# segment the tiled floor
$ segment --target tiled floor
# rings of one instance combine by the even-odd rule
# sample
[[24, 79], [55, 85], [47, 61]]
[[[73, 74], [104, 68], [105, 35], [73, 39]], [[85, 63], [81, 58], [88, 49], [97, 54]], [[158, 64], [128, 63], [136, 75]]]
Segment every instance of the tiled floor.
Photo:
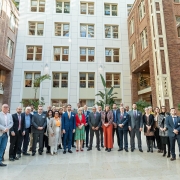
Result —
[[[9, 165], [6, 167], [0, 168], [0, 180], [82, 180], [86, 180], [90, 179], [95, 180], [100, 180], [104, 179], [109, 180], [129, 180], [127, 179], [136, 180], [151, 180], [149, 179], [156, 180], [154, 179], [161, 180], [180, 179], [180, 158], [178, 157], [176, 161], [172, 162], [161, 154], [157, 153], [157, 149], [152, 153], [146, 153], [146, 148], [145, 139], [143, 135], [143, 148], [144, 152], [142, 153], [136, 149], [133, 153], [124, 151], [118, 152], [116, 144], [112, 152], [108, 153], [102, 148], [100, 153], [94, 148], [89, 152], [85, 151], [76, 153], [74, 148], [72, 154], [67, 153], [66, 155], [62, 154], [62, 150], [60, 150], [56, 156], [52, 156], [45, 154], [45, 153], [41, 156], [37, 154], [33, 157], [23, 157], [19, 160], [14, 162], [8, 162], [8, 148], [5, 156], [5, 163]], [[178, 154], [178, 149], [176, 144], [176, 151]]]

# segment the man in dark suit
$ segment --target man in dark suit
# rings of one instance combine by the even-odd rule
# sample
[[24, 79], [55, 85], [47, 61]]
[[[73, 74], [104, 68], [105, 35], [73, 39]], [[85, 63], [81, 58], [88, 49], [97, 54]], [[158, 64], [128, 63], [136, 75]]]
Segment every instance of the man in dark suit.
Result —
[[[13, 114], [12, 117], [13, 121], [13, 125], [10, 130], [9, 132], [10, 138], [9, 156], [9, 160], [12, 161], [20, 159], [16, 156], [18, 149], [18, 145], [19, 145], [22, 135], [22, 130], [21, 115], [22, 109], [23, 108], [19, 107], [16, 109], [17, 113]], [[19, 150], [20, 151], [21, 151], [21, 147]]]
[[170, 110], [171, 115], [167, 117], [166, 118], [166, 124], [168, 132], [168, 137], [169, 135], [171, 154], [172, 156], [171, 161], [172, 161], [176, 160], [175, 147], [175, 145], [176, 139], [179, 147], [179, 151], [180, 149], [180, 117], [176, 116], [176, 112], [175, 108], [171, 108], [171, 112]]
[[96, 111], [96, 107], [93, 107], [92, 109], [93, 113], [92, 111], [89, 115], [88, 123], [89, 121], [90, 133], [90, 144], [88, 149], [86, 150], [88, 151], [92, 150], [92, 145], [93, 141], [94, 133], [96, 134], [97, 144], [97, 150], [100, 151], [100, 146], [99, 133], [99, 129], [101, 126], [102, 125], [101, 120], [101, 114], [97, 112]]
[[130, 125], [130, 121], [129, 114], [124, 111], [124, 106], [123, 108], [121, 105], [120, 110], [117, 114], [116, 116], [117, 120], [117, 124], [119, 137], [119, 143], [120, 147], [118, 151], [122, 151], [123, 149], [123, 136], [124, 138], [124, 148], [127, 153], [128, 151], [128, 139], [127, 135], [128, 133], [128, 129]]
[[85, 127], [86, 139], [86, 146], [88, 149], [89, 137], [89, 127], [88, 120], [90, 112], [91, 111], [86, 110], [88, 109], [87, 105], [84, 105], [84, 109], [83, 114], [85, 115], [86, 121]]
[[38, 113], [34, 115], [33, 114], [32, 121], [32, 125], [33, 141], [32, 152], [32, 156], [34, 156], [36, 152], [36, 147], [38, 139], [39, 137], [39, 147], [38, 151], [40, 155], [42, 155], [43, 149], [43, 141], [44, 131], [47, 124], [46, 117], [45, 113], [44, 115], [43, 113], [43, 109], [42, 105], [39, 105], [38, 108]]
[[[104, 148], [103, 142], [104, 140], [103, 134], [103, 130], [102, 125], [99, 129], [100, 141], [101, 147]], [[97, 112], [101, 114], [102, 110], [102, 106], [98, 106], [98, 111]]]
[[[21, 157], [21, 153], [22, 151], [24, 156], [25, 155], [29, 156], [31, 154], [27, 153], [27, 152], [29, 141], [29, 135], [31, 132], [32, 116], [31, 111], [31, 107], [26, 107], [25, 112], [23, 113], [21, 113], [21, 122], [22, 136], [20, 136], [20, 139], [17, 152], [17, 157], [19, 158]], [[21, 152], [21, 150], [22, 144], [23, 142], [23, 147]]]
[[131, 152], [133, 152], [135, 148], [135, 143], [134, 138], [135, 140], [135, 133], [138, 141], [138, 147], [140, 152], [143, 152], [142, 148], [141, 133], [143, 126], [142, 114], [141, 112], [137, 110], [137, 106], [134, 102], [132, 109], [133, 108], [130, 112], [129, 110], [130, 120], [130, 125], [129, 129], [131, 132]]
[[63, 138], [63, 147], [64, 149], [63, 154], [66, 154], [66, 149], [67, 139], [68, 141], [68, 152], [71, 153], [72, 153], [71, 148], [72, 143], [73, 133], [75, 133], [76, 124], [75, 123], [75, 115], [71, 110], [71, 106], [69, 103], [67, 106], [67, 111], [63, 114], [62, 118], [62, 122]]

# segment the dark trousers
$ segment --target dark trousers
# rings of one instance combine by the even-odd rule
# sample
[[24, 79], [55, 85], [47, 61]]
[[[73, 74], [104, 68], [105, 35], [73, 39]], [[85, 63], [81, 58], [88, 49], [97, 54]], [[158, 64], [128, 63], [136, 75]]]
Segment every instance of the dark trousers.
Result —
[[75, 138], [75, 133], [72, 133], [72, 141], [71, 139], [72, 143], [72, 146], [74, 146]]
[[86, 139], [86, 146], [88, 146], [89, 142], [89, 125], [88, 125], [86, 126], [85, 127]]
[[119, 138], [119, 140], [120, 148], [123, 149], [123, 139], [124, 141], [124, 149], [128, 149], [128, 140], [127, 136], [128, 134], [128, 130], [118, 130]]
[[114, 142], [114, 136], [116, 132], [117, 139], [117, 143], [120, 148], [119, 139], [118, 128], [113, 128], [113, 144]]
[[9, 158], [15, 158], [18, 151], [19, 144], [21, 140], [22, 136], [22, 132], [21, 131], [17, 131], [16, 133], [15, 131], [15, 136], [10, 135], [10, 141], [9, 154]]
[[68, 150], [72, 149], [71, 148], [71, 145], [75, 143], [72, 143], [73, 135], [75, 133], [71, 132], [74, 130], [66, 130], [66, 132], [67, 133], [63, 134], [63, 145], [65, 152], [66, 150], [67, 140], [68, 142]]
[[50, 150], [49, 141], [48, 143], [49, 139], [48, 136], [44, 135], [43, 138], [43, 147], [46, 147], [49, 152]]
[[42, 153], [43, 151], [43, 138], [44, 134], [42, 133], [33, 133], [33, 140], [32, 153], [36, 153], [36, 146], [39, 138], [39, 147], [38, 152]]
[[103, 136], [103, 128], [101, 126], [99, 129], [100, 138], [100, 142], [102, 146], [103, 144], [103, 139], [104, 141]]
[[136, 135], [138, 142], [138, 148], [141, 149], [142, 149], [141, 133], [139, 130], [140, 129], [135, 129], [135, 128], [131, 130], [131, 149], [135, 149], [135, 135]]
[[92, 148], [93, 139], [94, 135], [95, 132], [96, 136], [96, 138], [97, 142], [96, 140], [97, 148], [101, 147], [100, 146], [99, 134], [99, 130], [92, 130], [92, 128], [90, 128], [90, 143], [89, 147]]
[[162, 150], [161, 140], [159, 134], [159, 128], [155, 128], [155, 130], [154, 134], [157, 144], [158, 149], [161, 150]]
[[[170, 151], [171, 151], [172, 158], [176, 158], [176, 154], [175, 154], [175, 143], [177, 139], [177, 143], [178, 143], [179, 148], [180, 148], [180, 136], [178, 135], [179, 136], [175, 135], [174, 137], [169, 137], [169, 140], [170, 140]], [[180, 150], [180, 149], [179, 150]]]

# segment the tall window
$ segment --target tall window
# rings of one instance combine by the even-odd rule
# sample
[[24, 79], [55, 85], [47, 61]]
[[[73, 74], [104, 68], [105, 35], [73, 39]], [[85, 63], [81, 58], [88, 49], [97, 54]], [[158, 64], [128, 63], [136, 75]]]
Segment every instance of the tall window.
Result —
[[42, 59], [42, 46], [27, 46], [27, 55], [26, 59], [29, 61], [33, 61], [33, 60], [37, 61], [41, 61]]
[[138, 8], [139, 10], [139, 17], [140, 21], [143, 19], [146, 13], [145, 8], [145, 2], [146, 1], [142, 0]]
[[142, 49], [143, 51], [146, 47], [147, 49], [148, 44], [147, 33], [147, 28], [146, 28], [141, 32], [140, 36], [141, 40]]
[[134, 32], [134, 18], [132, 18], [129, 24], [129, 28], [130, 34], [131, 36]]
[[0, 0], [0, 15], [1, 17], [2, 9], [2, 4], [3, 4], [2, 0]]
[[80, 88], [94, 88], [94, 73], [80, 73]]
[[80, 37], [83, 37], [94, 38], [94, 25], [84, 24], [80, 24]]
[[59, 107], [61, 107], [67, 105], [67, 99], [52, 99], [52, 106]]
[[180, 0], [174, 0], [175, 3], [180, 3]]
[[12, 13], [11, 13], [9, 26], [13, 32], [15, 31], [16, 19], [15, 15]]
[[81, 47], [80, 50], [80, 61], [83, 62], [94, 62], [95, 50], [95, 48], [91, 47]]
[[120, 88], [120, 74], [118, 73], [106, 73], [106, 87], [109, 88], [113, 87], [114, 86], [116, 88]]
[[104, 15], [109, 16], [117, 16], [118, 15], [118, 11], [117, 4], [106, 4], [105, 2], [104, 7]]
[[60, 36], [69, 37], [69, 24], [67, 23], [63, 23], [55, 22], [55, 36]]
[[117, 48], [106, 48], [105, 50], [106, 62], [119, 62], [120, 60], [119, 51], [121, 50]]
[[54, 61], [69, 61], [69, 47], [61, 47], [58, 46], [54, 47]]
[[53, 87], [56, 88], [67, 88], [68, 86], [68, 73], [64, 72], [65, 73], [55, 73], [57, 72], [53, 73]]
[[56, 0], [56, 13], [70, 13], [70, 1], [58, 0]]
[[137, 59], [136, 58], [136, 52], [135, 48], [135, 44], [134, 42], [131, 46], [131, 60]]
[[40, 72], [25, 72], [25, 87], [34, 87], [33, 84], [33, 82], [35, 79], [40, 77]]
[[92, 2], [81, 2], [80, 9], [81, 7], [80, 12], [82, 14], [94, 15], [94, 3]]
[[44, 22], [29, 22], [29, 35], [36, 36], [43, 36], [44, 30]]
[[31, 0], [31, 12], [45, 12], [45, 0]]
[[9, 37], [7, 40], [6, 53], [7, 56], [12, 59], [13, 55], [13, 51], [14, 43]]
[[118, 37], [118, 29], [119, 29], [117, 25], [105, 25], [105, 38], [112, 38], [117, 39]]
[[180, 16], [176, 16], [176, 23], [177, 29], [178, 37], [180, 37]]
[[79, 99], [79, 101], [81, 105], [82, 108], [85, 104], [86, 106], [87, 104], [88, 108], [92, 108], [94, 106], [95, 102], [95, 100], [93, 99]]
[[128, 16], [130, 12], [133, 5], [134, 4], [127, 4], [127, 14]]

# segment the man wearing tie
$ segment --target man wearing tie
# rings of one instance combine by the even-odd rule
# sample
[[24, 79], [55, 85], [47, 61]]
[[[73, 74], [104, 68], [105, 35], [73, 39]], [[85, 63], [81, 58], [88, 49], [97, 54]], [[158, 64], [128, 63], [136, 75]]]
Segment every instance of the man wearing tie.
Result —
[[63, 114], [62, 118], [62, 122], [63, 138], [63, 147], [64, 149], [63, 154], [66, 154], [66, 149], [67, 139], [68, 141], [68, 152], [71, 153], [72, 153], [71, 148], [72, 143], [73, 133], [75, 133], [76, 124], [75, 121], [75, 115], [72, 111], [71, 113], [71, 106], [69, 103], [67, 106], [67, 111]]
[[97, 144], [97, 150], [100, 151], [100, 147], [99, 134], [99, 129], [102, 125], [101, 120], [101, 114], [98, 112], [96, 112], [96, 107], [94, 107], [93, 106], [92, 111], [89, 115], [89, 119], [88, 119], [90, 130], [90, 144], [88, 149], [86, 150], [88, 151], [92, 150], [92, 145], [93, 141], [94, 133], [96, 134]]
[[168, 132], [168, 137], [169, 135], [171, 154], [172, 156], [171, 161], [172, 161], [176, 160], [175, 147], [175, 145], [176, 139], [179, 147], [179, 152], [180, 150], [180, 117], [176, 116], [176, 112], [175, 108], [171, 108], [171, 112], [170, 110], [171, 115], [167, 117], [166, 118], [166, 124]]
[[133, 108], [130, 112], [129, 110], [130, 120], [130, 125], [129, 129], [131, 132], [131, 152], [133, 152], [135, 148], [135, 133], [138, 141], [138, 147], [140, 152], [143, 152], [142, 148], [141, 133], [143, 127], [143, 123], [142, 114], [141, 112], [137, 110], [137, 106], [134, 102], [132, 109]]
[[9, 129], [13, 126], [13, 122], [11, 114], [8, 113], [9, 109], [9, 106], [7, 104], [3, 104], [2, 107], [2, 111], [0, 113], [0, 167], [6, 166], [6, 164], [3, 164], [2, 161], [3, 154], [6, 148], [7, 143], [8, 139], [8, 133]]
[[47, 124], [46, 117], [44, 113], [43, 115], [43, 109], [42, 105], [39, 105], [38, 108], [38, 113], [34, 115], [33, 114], [32, 121], [32, 125], [33, 141], [32, 152], [32, 156], [34, 156], [36, 152], [36, 147], [38, 139], [39, 137], [39, 147], [38, 151], [40, 155], [42, 155], [43, 149], [43, 141], [44, 131]]
[[123, 136], [124, 138], [124, 148], [127, 153], [128, 151], [128, 137], [127, 137], [129, 125], [130, 125], [130, 122], [128, 112], [127, 114], [124, 110], [124, 107], [121, 106], [120, 108], [120, 112], [118, 112], [116, 116], [117, 120], [117, 124], [119, 136], [119, 143], [120, 147], [118, 151], [122, 151], [123, 149]]
[[[13, 126], [11, 128], [9, 133], [10, 137], [10, 141], [9, 156], [9, 160], [12, 161], [20, 159], [17, 157], [16, 156], [18, 150], [18, 146], [21, 140], [22, 134], [22, 130], [21, 115], [22, 109], [23, 108], [19, 107], [15, 110], [18, 112], [12, 115], [13, 122]], [[21, 147], [20, 150], [21, 152]]]

